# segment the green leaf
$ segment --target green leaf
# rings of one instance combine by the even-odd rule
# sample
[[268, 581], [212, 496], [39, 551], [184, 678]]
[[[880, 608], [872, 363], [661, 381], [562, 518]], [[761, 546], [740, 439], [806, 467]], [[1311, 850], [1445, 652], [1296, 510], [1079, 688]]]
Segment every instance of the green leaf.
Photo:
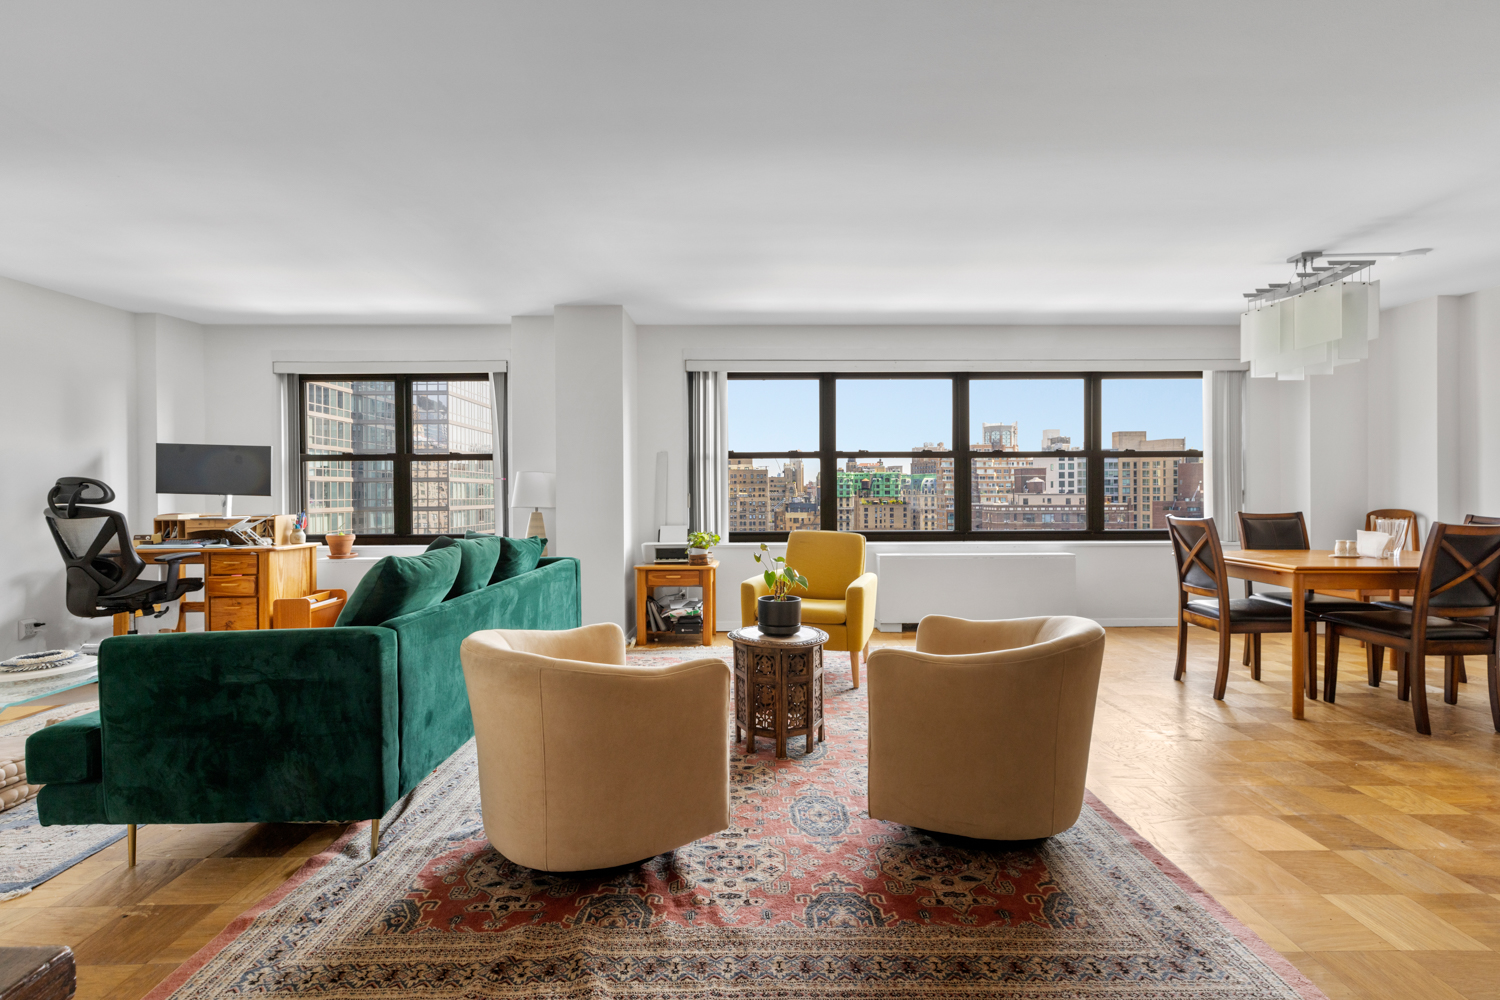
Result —
[[774, 572], [768, 569], [764, 574], [764, 578], [768, 588], [774, 591], [776, 588], [776, 576]]

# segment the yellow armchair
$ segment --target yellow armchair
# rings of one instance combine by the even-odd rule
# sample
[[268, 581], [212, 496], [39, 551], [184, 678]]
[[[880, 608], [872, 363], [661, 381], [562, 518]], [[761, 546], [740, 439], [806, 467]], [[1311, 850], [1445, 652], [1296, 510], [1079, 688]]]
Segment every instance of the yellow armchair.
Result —
[[[868, 644], [873, 631], [877, 589], [877, 574], [865, 571], [865, 538], [858, 533], [803, 530], [790, 533], [785, 560], [808, 580], [808, 589], [795, 589], [792, 593], [802, 599], [802, 620], [804, 624], [819, 628], [829, 635], [826, 649], [850, 652], [853, 686], [860, 686], [860, 658], [868, 656]], [[757, 599], [770, 593], [762, 576], [758, 575], [744, 581], [741, 587], [742, 625], [757, 623]]]

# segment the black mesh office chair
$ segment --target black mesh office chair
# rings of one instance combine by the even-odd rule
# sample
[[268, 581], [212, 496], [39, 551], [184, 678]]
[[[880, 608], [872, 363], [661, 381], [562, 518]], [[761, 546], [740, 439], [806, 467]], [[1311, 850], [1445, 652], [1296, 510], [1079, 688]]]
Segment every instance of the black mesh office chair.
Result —
[[168, 567], [167, 580], [138, 580], [146, 564], [135, 554], [126, 518], [118, 512], [93, 505], [115, 501], [115, 492], [100, 480], [78, 477], [60, 478], [49, 492], [44, 515], [66, 567], [66, 602], [69, 612], [78, 617], [104, 617], [126, 612], [130, 617], [129, 633], [136, 633], [135, 614], [156, 609], [156, 618], [166, 613], [168, 603], [203, 587], [202, 579], [180, 578], [177, 563], [196, 554], [190, 552], [167, 554], [157, 558], [157, 563]]

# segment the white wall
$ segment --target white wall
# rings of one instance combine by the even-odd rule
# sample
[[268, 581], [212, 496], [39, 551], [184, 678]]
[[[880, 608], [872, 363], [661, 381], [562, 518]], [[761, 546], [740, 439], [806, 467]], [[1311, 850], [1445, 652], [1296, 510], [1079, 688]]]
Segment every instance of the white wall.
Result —
[[[63, 563], [42, 517], [47, 493], [58, 477], [79, 475], [101, 479], [114, 487], [118, 497], [112, 508], [130, 516], [133, 508], [131, 427], [135, 405], [133, 316], [127, 312], [0, 277], [0, 394], [6, 415], [7, 432], [0, 437], [0, 567], [0, 658], [45, 648], [69, 646], [111, 634], [111, 619], [77, 619], [66, 611]], [[48, 623], [43, 635], [23, 642], [17, 638], [17, 621], [28, 616]]]
[[1461, 522], [1466, 513], [1500, 515], [1500, 403], [1492, 387], [1500, 382], [1500, 287], [1460, 296], [1440, 296], [1382, 310], [1380, 337], [1371, 343], [1369, 360], [1295, 383], [1251, 378], [1247, 389], [1246, 510], [1304, 510], [1314, 548], [1330, 548], [1336, 538], [1352, 538], [1368, 509], [1407, 508], [1419, 514], [1419, 529], [1424, 536], [1433, 521]]
[[566, 360], [567, 368], [555, 400], [557, 497], [555, 555], [569, 555], [581, 558], [583, 621], [590, 623], [613, 621], [628, 629], [634, 620], [632, 568], [639, 544], [632, 531], [637, 506], [633, 484], [639, 476], [635, 467], [636, 327], [620, 306], [557, 306], [552, 323], [557, 357]]
[[204, 332], [200, 325], [160, 314], [139, 314], [134, 317], [135, 376], [138, 406], [133, 438], [135, 443], [133, 490], [135, 501], [129, 516], [136, 533], [150, 532], [151, 519], [158, 513], [217, 510], [218, 499], [194, 495], [157, 494], [155, 490], [155, 444], [160, 443], [206, 444], [207, 400], [210, 394], [205, 382]]
[[1454, 396], [1454, 438], [1455, 464], [1458, 471], [1457, 506], [1462, 512], [1500, 515], [1500, 390], [1500, 286], [1461, 297], [1458, 301], [1454, 370], [1461, 376]]
[[[522, 471], [556, 473], [557, 368], [552, 316], [513, 316], [510, 329], [510, 363], [513, 376], [508, 381], [510, 456], [511, 475]], [[518, 538], [526, 535], [532, 508], [511, 508], [510, 534]], [[554, 539], [556, 515], [554, 508], [541, 510], [548, 540]], [[556, 547], [549, 544], [549, 554], [558, 554]]]
[[273, 373], [272, 366], [276, 361], [351, 362], [384, 362], [399, 370], [402, 363], [506, 360], [509, 350], [510, 332], [508, 326], [390, 326], [235, 325], [204, 327], [203, 384], [209, 387], [203, 444], [270, 445], [273, 453], [272, 496], [235, 498], [236, 514], [280, 513], [291, 509], [292, 499], [283, 504], [285, 492], [283, 377]]

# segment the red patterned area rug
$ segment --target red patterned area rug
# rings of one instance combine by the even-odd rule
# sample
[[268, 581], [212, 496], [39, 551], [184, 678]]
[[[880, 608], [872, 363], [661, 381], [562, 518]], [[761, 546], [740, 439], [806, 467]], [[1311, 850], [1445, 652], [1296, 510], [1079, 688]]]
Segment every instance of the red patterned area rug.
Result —
[[[828, 740], [804, 755], [794, 739], [791, 760], [777, 761], [765, 740], [754, 755], [733, 757], [733, 828], [632, 866], [584, 873], [543, 873], [516, 866], [493, 850], [483, 834], [473, 744], [455, 754], [386, 819], [379, 857], [367, 859], [365, 825], [357, 826], [160, 985], [150, 997], [201, 1000], [234, 996], [553, 998], [1011, 998], [1322, 998], [1320, 992], [1094, 799], [1072, 830], [1043, 842], [994, 843], [937, 835], [867, 818], [864, 691], [850, 688], [847, 655], [829, 654]], [[674, 648], [631, 654], [634, 662], [689, 659], [708, 651]]]

